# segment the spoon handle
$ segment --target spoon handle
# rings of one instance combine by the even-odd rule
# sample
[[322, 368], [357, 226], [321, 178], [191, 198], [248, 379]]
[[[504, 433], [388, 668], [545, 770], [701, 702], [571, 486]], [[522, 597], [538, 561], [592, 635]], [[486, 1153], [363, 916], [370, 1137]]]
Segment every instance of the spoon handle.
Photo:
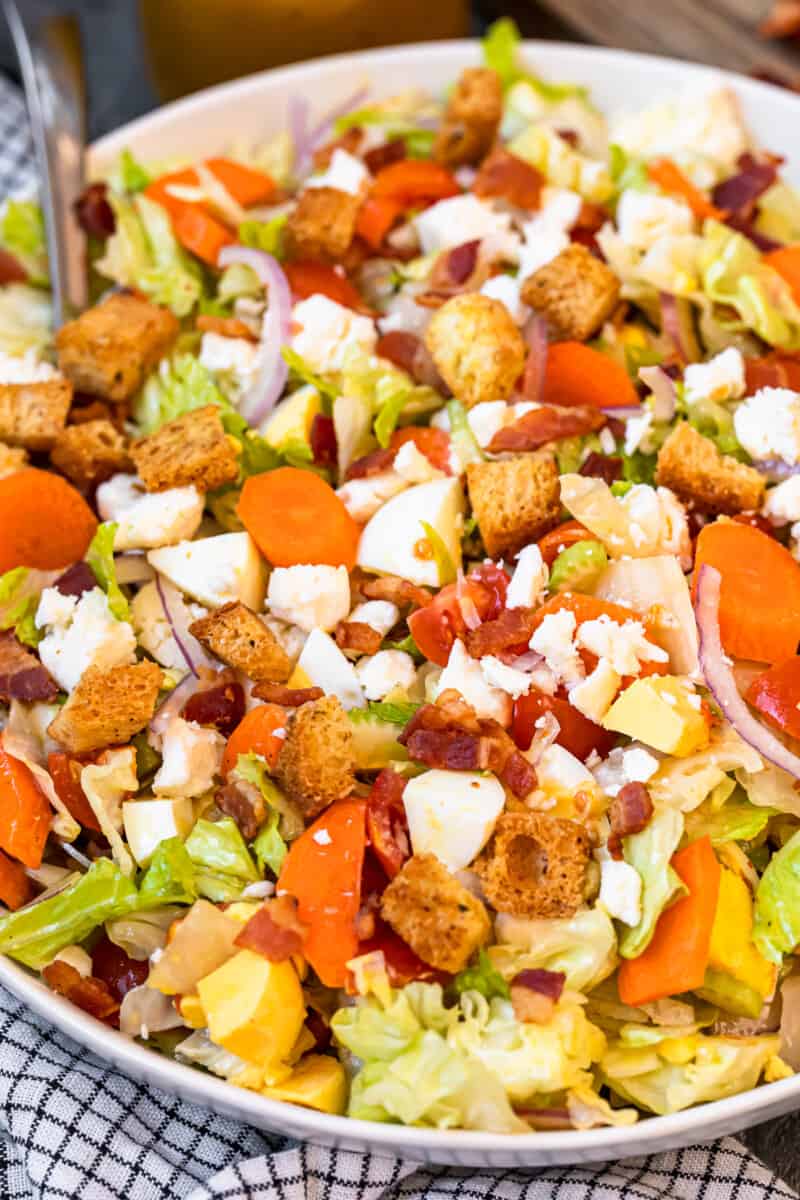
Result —
[[3, 9], [16, 49], [27, 102], [40, 179], [40, 195], [45, 221], [53, 302], [54, 324], [57, 328], [88, 305], [88, 276], [86, 258], [86, 241], [73, 207], [84, 187], [84, 151], [86, 135], [86, 83], [79, 27], [75, 16], [45, 14], [38, 5], [26, 0], [24, 18], [15, 0], [2, 0]]

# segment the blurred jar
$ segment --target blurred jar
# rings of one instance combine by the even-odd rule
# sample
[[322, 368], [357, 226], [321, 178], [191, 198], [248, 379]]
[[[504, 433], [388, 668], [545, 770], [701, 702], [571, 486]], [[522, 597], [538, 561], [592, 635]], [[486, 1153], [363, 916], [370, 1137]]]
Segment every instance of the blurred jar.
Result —
[[466, 36], [470, 29], [469, 0], [339, 0], [140, 0], [142, 27], [151, 70], [162, 99], [170, 100], [202, 88], [267, 68], [324, 55], [384, 45]]

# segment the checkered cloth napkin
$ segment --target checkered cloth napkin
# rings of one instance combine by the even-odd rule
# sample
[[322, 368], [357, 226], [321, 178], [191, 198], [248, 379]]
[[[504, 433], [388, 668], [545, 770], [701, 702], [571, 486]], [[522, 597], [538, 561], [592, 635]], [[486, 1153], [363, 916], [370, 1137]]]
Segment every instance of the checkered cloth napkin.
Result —
[[[258, 1131], [125, 1077], [36, 1016], [0, 987], [0, 1200], [451, 1200], [798, 1200], [796, 1193], [733, 1138], [676, 1152], [593, 1167], [550, 1168], [530, 1175], [514, 1170], [488, 1172], [423, 1166], [399, 1158], [303, 1145]], [[0, 75], [0, 197], [30, 194], [35, 182], [32, 145], [20, 92]]]

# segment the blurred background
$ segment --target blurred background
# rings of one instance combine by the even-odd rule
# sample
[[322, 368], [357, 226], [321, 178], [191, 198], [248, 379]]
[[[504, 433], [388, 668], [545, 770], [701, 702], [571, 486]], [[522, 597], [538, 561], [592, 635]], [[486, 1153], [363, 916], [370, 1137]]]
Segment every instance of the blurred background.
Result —
[[[796, 84], [800, 79], [800, 0], [667, 0], [659, 5], [640, 0], [406, 0], [393, 4], [390, 0], [49, 0], [46, 8], [80, 13], [88, 59], [91, 100], [91, 135], [95, 137], [152, 108], [156, 104], [206, 85], [282, 63], [348, 49], [477, 33], [499, 15], [513, 15], [525, 36], [585, 41], [688, 58]], [[4, 23], [0, 20], [0, 69], [14, 78], [17, 67]], [[22, 0], [26, 9], [41, 0]]]

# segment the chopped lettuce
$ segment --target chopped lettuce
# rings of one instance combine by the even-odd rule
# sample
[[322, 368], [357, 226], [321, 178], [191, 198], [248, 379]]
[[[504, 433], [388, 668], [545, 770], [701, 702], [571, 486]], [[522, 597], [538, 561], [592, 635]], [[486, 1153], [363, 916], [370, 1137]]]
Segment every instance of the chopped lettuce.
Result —
[[123, 190], [132, 195], [145, 189], [151, 181], [151, 177], [149, 173], [137, 160], [129, 149], [125, 147], [120, 156], [117, 171], [119, 182]]
[[117, 526], [116, 522], [106, 522], [99, 525], [86, 553], [86, 560], [101, 588], [107, 594], [109, 609], [118, 621], [130, 621], [130, 609], [128, 601], [117, 580], [114, 558], [114, 542]]
[[283, 346], [281, 352], [283, 357], [290, 369], [292, 379], [303, 384], [312, 386], [323, 396], [333, 401], [339, 393], [339, 389], [332, 383], [313, 371], [302, 357], [289, 346]]
[[268, 253], [280, 261], [284, 257], [283, 244], [284, 231], [288, 218], [288, 214], [281, 213], [264, 222], [253, 219], [248, 219], [239, 226], [238, 235], [239, 242], [244, 246], [254, 248]]
[[780, 179], [759, 198], [755, 226], [757, 231], [781, 243], [792, 243], [800, 241], [800, 194], [797, 189], [787, 182]]
[[688, 890], [669, 863], [683, 835], [683, 817], [679, 812], [667, 807], [657, 808], [645, 829], [623, 839], [623, 853], [625, 861], [637, 871], [642, 881], [642, 910], [639, 922], [622, 933], [619, 949], [623, 958], [634, 958], [640, 955], [650, 943], [659, 917], [668, 906]]
[[31, 283], [47, 285], [48, 275], [45, 228], [42, 210], [38, 203], [32, 201], [8, 200], [0, 220], [0, 242], [25, 268]]
[[37, 573], [24, 567], [16, 567], [0, 575], [0, 632], [13, 629], [18, 641], [35, 648], [41, 639], [42, 632], [36, 628], [35, 619], [41, 591], [41, 586], [37, 579]]
[[179, 245], [173, 233], [169, 215], [163, 207], [141, 194], [132, 199], [110, 191], [109, 198], [116, 220], [116, 232], [107, 240], [103, 256], [94, 264], [97, 272], [122, 286], [137, 288], [157, 303], [168, 307], [180, 318], [190, 313], [203, 294], [203, 277], [201, 268]]
[[407, 158], [426, 158], [430, 156], [435, 138], [433, 130], [421, 127], [418, 122], [427, 113], [414, 111], [413, 93], [408, 96], [410, 103], [405, 103], [402, 96], [381, 104], [354, 110], [338, 118], [334, 125], [335, 133], [341, 134], [352, 128], [367, 126], [380, 128], [386, 140], [403, 139]]
[[554, 561], [549, 578], [549, 590], [554, 593], [563, 591], [592, 592], [595, 585], [608, 565], [608, 559], [605, 549], [600, 542], [588, 539], [576, 543], [562, 551]]
[[775, 810], [757, 807], [745, 799], [741, 788], [739, 795], [735, 795], [720, 806], [714, 804], [713, 799], [705, 802], [695, 810], [686, 814], [685, 820], [686, 834], [691, 842], [707, 835], [714, 846], [733, 841], [751, 841], [762, 833]]
[[143, 436], [154, 432], [164, 424], [190, 411], [214, 404], [233, 416], [237, 415], [214, 381], [210, 373], [194, 355], [181, 354], [162, 362], [158, 370], [149, 377], [134, 403], [133, 416]]
[[771, 962], [781, 965], [784, 954], [791, 953], [800, 941], [800, 832], [794, 834], [784, 846], [773, 855], [759, 882], [755, 898], [753, 940], [762, 955]]
[[373, 718], [383, 722], [400, 725], [405, 725], [410, 721], [420, 707], [418, 703], [395, 701], [369, 701], [366, 709], [362, 710], [358, 709], [351, 710], [350, 717], [359, 720], [359, 714], [365, 719]]
[[263, 296], [264, 287], [251, 267], [244, 263], [233, 263], [222, 272], [217, 287], [217, 297], [219, 302], [225, 306], [240, 298], [254, 298]]
[[508, 981], [523, 969], [542, 969], [565, 973], [567, 987], [576, 991], [591, 990], [615, 970], [617, 963], [617, 939], [614, 925], [606, 912], [598, 907], [580, 911], [570, 918], [522, 918], [500, 913], [496, 919], [496, 935], [499, 942], [488, 951], [493, 963]]
[[261, 869], [269, 868], [277, 878], [288, 851], [287, 845], [279, 830], [280, 814], [277, 809], [270, 809], [269, 815], [259, 831], [252, 845], [252, 850]]
[[460, 401], [453, 399], [446, 404], [447, 415], [449, 419], [451, 443], [463, 471], [470, 463], [483, 461], [484, 457], [469, 423], [466, 410]]
[[237, 898], [247, 884], [259, 881], [261, 877], [238, 827], [230, 817], [214, 822], [204, 819], [198, 821], [184, 844], [188, 856], [195, 868], [195, 881], [199, 894], [215, 902], [221, 902]]
[[493, 964], [491, 959], [485, 949], [480, 949], [477, 962], [458, 973], [453, 980], [453, 987], [459, 996], [468, 991], [473, 991], [478, 993], [489, 1000], [496, 996], [506, 999], [510, 999], [510, 989], [509, 985], [502, 975]]
[[155, 850], [150, 864], [139, 886], [139, 905], [144, 908], [157, 907], [161, 905], [190, 904], [198, 897], [194, 865], [180, 837], [172, 837], [161, 842]]
[[550, 184], [556, 187], [574, 189], [585, 199], [594, 203], [603, 204], [611, 199], [615, 191], [615, 186], [609, 173], [604, 164], [575, 150], [555, 130], [547, 128], [541, 124], [528, 125], [509, 142], [509, 150], [542, 172]]
[[374, 423], [374, 432], [379, 445], [383, 448], [387, 447], [396, 428], [399, 419], [409, 401], [412, 387], [398, 387], [379, 399], [380, 407]]
[[236, 766], [232, 774], [247, 783], [258, 788], [265, 803], [280, 814], [280, 834], [287, 842], [300, 835], [304, 828], [304, 819], [295, 805], [278, 786], [270, 775], [266, 761], [255, 752], [238, 756]]
[[790, 287], [778, 273], [764, 263], [757, 247], [743, 235], [714, 220], [706, 220], [699, 259], [703, 291], [715, 302], [734, 310], [737, 315], [735, 321], [722, 321], [726, 327], [753, 331], [770, 345], [788, 350], [800, 349], [800, 308], [794, 300]]
[[21, 283], [7, 285], [0, 289], [0, 351], [15, 356], [20, 356], [31, 350], [41, 352], [47, 347], [51, 339], [52, 309], [50, 295], [45, 291]]
[[531, 87], [545, 100], [555, 102], [574, 96], [587, 97], [587, 88], [578, 85], [549, 83], [531, 74], [520, 65], [521, 34], [513, 18], [503, 17], [493, 23], [489, 28], [482, 42], [484, 62], [487, 67], [496, 71], [505, 90], [522, 80]]
[[649, 180], [646, 166], [642, 161], [632, 156], [619, 144], [613, 143], [609, 147], [609, 167], [612, 179], [618, 192], [622, 192], [630, 189], [637, 190], [646, 190]]
[[123, 828], [122, 803], [138, 790], [138, 780], [136, 772], [136, 751], [131, 745], [106, 750], [100, 761], [89, 763], [81, 768], [80, 783], [87, 800], [99, 823], [102, 831], [109, 843], [113, 859], [127, 877], [133, 877], [136, 869], [135, 863], [122, 834]]

